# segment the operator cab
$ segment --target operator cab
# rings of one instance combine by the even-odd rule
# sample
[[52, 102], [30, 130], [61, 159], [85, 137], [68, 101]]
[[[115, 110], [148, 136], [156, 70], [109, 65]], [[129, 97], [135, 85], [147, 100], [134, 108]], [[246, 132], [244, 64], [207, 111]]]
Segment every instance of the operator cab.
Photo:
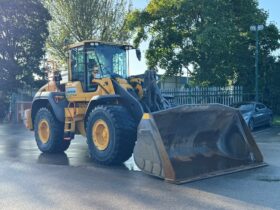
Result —
[[[117, 77], [126, 78], [128, 77], [128, 69], [129, 61], [128, 50], [135, 49], [129, 45], [117, 44], [102, 42], [95, 41], [89, 40], [91, 41], [85, 41], [69, 46], [69, 70], [69, 81], [80, 81], [83, 89], [86, 92], [91, 92], [96, 90], [96, 86], [92, 82], [93, 79], [109, 78], [113, 78]], [[140, 57], [139, 50], [136, 49], [137, 57]]]

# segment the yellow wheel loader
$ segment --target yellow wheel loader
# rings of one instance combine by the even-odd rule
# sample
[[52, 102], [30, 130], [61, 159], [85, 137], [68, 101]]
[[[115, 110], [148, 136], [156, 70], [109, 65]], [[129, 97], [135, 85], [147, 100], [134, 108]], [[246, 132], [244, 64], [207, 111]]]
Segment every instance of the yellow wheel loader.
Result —
[[[45, 153], [53, 153], [66, 151], [75, 135], [81, 134], [86, 137], [90, 156], [95, 162], [108, 165], [119, 164], [129, 159], [133, 155], [136, 164], [145, 173], [162, 178], [170, 182], [181, 183], [256, 167], [265, 165], [261, 154], [251, 134], [239, 112], [229, 107], [217, 104], [209, 105], [186, 105], [171, 108], [168, 102], [161, 94], [156, 83], [156, 75], [154, 71], [147, 71], [142, 75], [128, 77], [129, 51], [134, 48], [129, 45], [108, 43], [90, 40], [82, 42], [69, 46], [69, 54], [68, 81], [64, 85], [61, 81], [61, 76], [58, 71], [54, 71], [52, 79], [35, 94], [31, 109], [26, 111], [27, 118], [26, 125], [30, 130], [34, 130], [36, 142], [40, 150]], [[136, 49], [136, 55], [141, 58], [140, 51]]]

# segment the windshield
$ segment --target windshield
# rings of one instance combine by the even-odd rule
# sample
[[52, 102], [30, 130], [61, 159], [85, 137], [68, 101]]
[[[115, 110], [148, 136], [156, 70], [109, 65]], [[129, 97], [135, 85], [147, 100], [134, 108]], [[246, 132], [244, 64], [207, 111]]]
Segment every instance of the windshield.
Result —
[[246, 103], [248, 104], [235, 104], [234, 107], [239, 109], [240, 110], [253, 110], [254, 108], [254, 104]]
[[109, 76], [113, 74], [117, 74], [125, 78], [127, 77], [127, 60], [126, 51], [123, 46], [104, 45], [100, 44], [96, 46], [89, 46], [87, 49], [87, 63], [91, 65], [89, 66], [88, 67], [88, 71], [91, 71], [92, 66], [97, 65], [100, 67], [100, 72], [104, 77]]

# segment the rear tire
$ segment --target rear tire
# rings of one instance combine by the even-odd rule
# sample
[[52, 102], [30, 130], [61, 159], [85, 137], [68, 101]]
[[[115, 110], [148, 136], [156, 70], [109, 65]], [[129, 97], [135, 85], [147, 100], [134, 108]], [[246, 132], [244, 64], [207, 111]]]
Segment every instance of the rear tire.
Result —
[[[87, 121], [87, 127], [86, 131], [87, 137], [87, 141], [90, 155], [93, 160], [94, 161], [100, 164], [107, 165], [113, 165], [123, 163], [131, 157], [135, 143], [137, 135], [137, 127], [136, 122], [125, 108], [121, 106], [97, 106], [90, 114]], [[97, 128], [99, 125], [99, 131]]]
[[64, 127], [63, 123], [59, 122], [47, 108], [40, 108], [35, 117], [34, 129], [35, 131], [35, 137], [38, 148], [43, 152], [48, 153], [57, 153], [66, 151], [69, 147], [70, 145], [70, 141], [65, 141], [64, 138]]

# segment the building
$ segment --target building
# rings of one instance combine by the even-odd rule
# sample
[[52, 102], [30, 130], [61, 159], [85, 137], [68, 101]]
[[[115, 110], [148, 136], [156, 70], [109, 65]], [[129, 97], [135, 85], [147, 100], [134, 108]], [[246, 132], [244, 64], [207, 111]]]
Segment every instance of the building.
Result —
[[159, 76], [159, 80], [158, 85], [160, 89], [181, 89], [185, 88], [189, 81], [189, 79], [188, 77], [180, 76], [170, 77], [164, 78], [164, 76], [162, 75], [157, 75]]

